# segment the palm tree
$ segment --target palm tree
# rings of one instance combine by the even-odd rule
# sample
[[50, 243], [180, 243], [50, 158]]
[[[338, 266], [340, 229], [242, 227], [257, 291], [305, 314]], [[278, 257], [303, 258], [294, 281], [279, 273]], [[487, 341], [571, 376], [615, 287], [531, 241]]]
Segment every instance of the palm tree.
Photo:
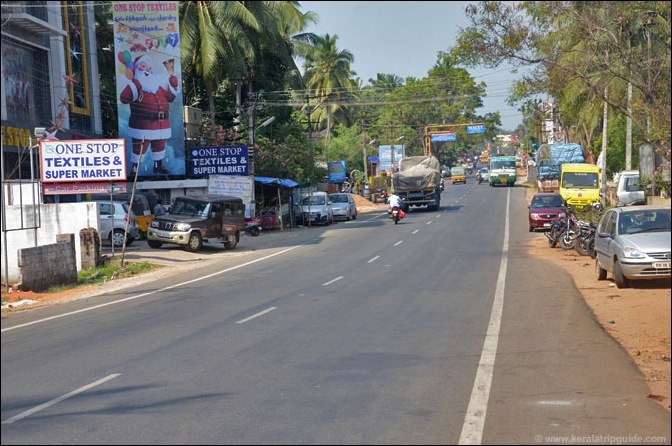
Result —
[[[354, 56], [350, 51], [337, 49], [336, 42], [339, 36], [327, 34], [323, 36], [316, 36], [315, 45], [305, 53], [305, 66], [304, 81], [309, 94], [316, 99], [316, 105], [311, 114], [311, 121], [314, 116], [320, 122], [326, 119], [326, 140], [329, 140], [332, 127], [331, 119], [332, 113], [339, 107], [331, 101], [345, 98], [350, 90], [350, 77], [355, 74], [351, 70], [351, 64], [354, 60]], [[321, 112], [321, 106], [326, 111], [324, 116]]]
[[215, 115], [214, 94], [221, 80], [225, 78], [232, 79], [244, 78], [246, 71], [246, 60], [254, 58], [254, 48], [246, 34], [251, 30], [261, 30], [260, 26], [256, 19], [241, 1], [182, 1], [180, 5], [180, 24], [182, 61], [189, 67], [203, 80], [208, 97], [210, 118], [214, 121]]

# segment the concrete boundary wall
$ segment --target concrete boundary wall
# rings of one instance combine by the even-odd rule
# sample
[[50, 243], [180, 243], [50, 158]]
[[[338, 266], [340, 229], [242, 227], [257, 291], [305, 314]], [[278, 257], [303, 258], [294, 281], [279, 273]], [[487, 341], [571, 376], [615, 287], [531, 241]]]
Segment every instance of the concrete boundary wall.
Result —
[[20, 278], [19, 289], [25, 291], [44, 291], [55, 285], [77, 284], [77, 271], [75, 249], [75, 234], [60, 234], [57, 243], [31, 248], [20, 249], [18, 253], [18, 260], [20, 272]]
[[[74, 244], [76, 255], [77, 272], [82, 270], [82, 259], [80, 231], [86, 228], [93, 228], [99, 232], [99, 224], [97, 204], [93, 202], [81, 202], [77, 203], [42, 204], [36, 208], [32, 205], [26, 206], [6, 206], [2, 208], [3, 220], [6, 225], [6, 231], [2, 233], [2, 248], [0, 253], [2, 262], [1, 270], [2, 284], [15, 284], [21, 281], [18, 252], [21, 249], [33, 248], [56, 243], [59, 234], [74, 234]], [[30, 227], [39, 225], [38, 229], [20, 229], [24, 227]]]

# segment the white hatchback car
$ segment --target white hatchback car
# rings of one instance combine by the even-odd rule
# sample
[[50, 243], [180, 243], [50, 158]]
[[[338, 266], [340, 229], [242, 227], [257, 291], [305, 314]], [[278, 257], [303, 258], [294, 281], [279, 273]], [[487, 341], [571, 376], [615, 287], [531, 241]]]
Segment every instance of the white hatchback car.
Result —
[[355, 201], [351, 194], [343, 192], [341, 193], [336, 193], [328, 194], [332, 202], [333, 212], [333, 219], [342, 219], [348, 221], [357, 218], [357, 209]]
[[299, 204], [295, 205], [295, 214], [297, 223], [305, 226], [318, 224], [331, 225], [334, 220], [332, 202], [328, 194], [325, 192], [316, 191], [301, 196]]
[[122, 247], [124, 242], [124, 236], [127, 226], [127, 220], [130, 214], [130, 221], [128, 224], [128, 233], [126, 237], [126, 247], [141, 237], [135, 214], [130, 208], [128, 203], [120, 201], [101, 201], [94, 201], [98, 204], [99, 216], [99, 230], [101, 241], [106, 241], [114, 244], [115, 247]]

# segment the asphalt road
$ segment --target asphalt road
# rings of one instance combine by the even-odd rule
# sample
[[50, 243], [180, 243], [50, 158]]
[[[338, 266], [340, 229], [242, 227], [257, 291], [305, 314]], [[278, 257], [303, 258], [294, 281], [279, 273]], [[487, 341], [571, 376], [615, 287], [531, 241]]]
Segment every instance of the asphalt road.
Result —
[[524, 188], [490, 187], [469, 179], [468, 184], [447, 186], [439, 212], [412, 211], [396, 226], [380, 213], [361, 214], [357, 220], [328, 227], [305, 228], [244, 239], [233, 252], [210, 248], [195, 254], [172, 248], [129, 250], [128, 255], [151, 255], [154, 261], [189, 266], [159, 280], [87, 299], [17, 314], [2, 319], [2, 444], [596, 444], [617, 443], [670, 444], [670, 413], [648, 398], [647, 384], [627, 354], [598, 325], [569, 277], [552, 265], [528, 258]]

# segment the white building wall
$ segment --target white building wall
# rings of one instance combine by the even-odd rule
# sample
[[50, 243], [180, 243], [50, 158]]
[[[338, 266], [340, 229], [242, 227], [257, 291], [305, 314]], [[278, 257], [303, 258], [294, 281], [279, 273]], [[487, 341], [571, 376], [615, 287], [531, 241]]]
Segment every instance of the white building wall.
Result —
[[[19, 282], [18, 250], [33, 247], [56, 243], [56, 234], [74, 233], [77, 261], [77, 269], [81, 271], [81, 250], [79, 232], [85, 228], [95, 228], [98, 232], [99, 226], [97, 204], [92, 202], [81, 202], [79, 203], [44, 204], [37, 206], [4, 206], [2, 218], [7, 230], [2, 233], [2, 284], [12, 285]], [[20, 229], [23, 227], [36, 226], [35, 222], [41, 225], [38, 229]]]

